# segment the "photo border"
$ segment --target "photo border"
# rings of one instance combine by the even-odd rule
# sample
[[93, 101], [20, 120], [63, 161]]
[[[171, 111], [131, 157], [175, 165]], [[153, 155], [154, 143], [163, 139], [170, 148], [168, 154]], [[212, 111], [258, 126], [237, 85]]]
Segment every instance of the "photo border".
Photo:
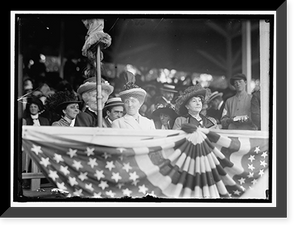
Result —
[[[129, 218], [133, 217], [140, 218], [175, 218], [179, 217], [184, 218], [207, 218], [213, 217], [217, 218], [232, 217], [287, 217], [287, 142], [287, 125], [286, 104], [281, 104], [281, 107], [276, 107], [276, 125], [273, 129], [273, 134], [276, 134], [274, 142], [281, 145], [276, 145], [276, 171], [275, 175], [276, 185], [276, 207], [206, 207], [199, 205], [202, 207], [11, 207], [11, 197], [12, 193], [8, 192], [5, 197], [8, 195], [3, 207], [4, 211], [0, 213], [2, 217], [75, 217]], [[276, 9], [276, 28], [274, 36], [276, 39], [276, 80], [276, 92], [280, 92], [280, 102], [287, 102], [287, 22], [287, 4], [285, 0], [282, 5]], [[16, 133], [14, 138], [19, 139], [20, 133]], [[14, 162], [10, 167], [18, 168]], [[18, 182], [14, 182], [14, 187], [18, 187]], [[11, 189], [9, 180], [7, 189]], [[7, 177], [11, 173], [9, 167]]]

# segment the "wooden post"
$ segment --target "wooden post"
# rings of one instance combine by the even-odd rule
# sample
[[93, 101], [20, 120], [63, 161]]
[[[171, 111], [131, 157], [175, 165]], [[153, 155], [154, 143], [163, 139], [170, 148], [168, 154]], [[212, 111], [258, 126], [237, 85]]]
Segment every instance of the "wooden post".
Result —
[[251, 93], [251, 81], [252, 77], [251, 66], [252, 68], [251, 59], [251, 24], [249, 20], [242, 22], [242, 73], [246, 75], [247, 79], [247, 92], [250, 93]]
[[261, 130], [264, 131], [268, 131], [269, 129], [269, 98], [270, 90], [269, 92], [270, 85], [270, 81], [269, 70], [270, 66], [269, 62], [270, 58], [270, 27], [269, 23], [265, 22], [265, 20], [260, 20], [259, 24], [260, 42], [260, 76], [261, 108]]
[[100, 127], [102, 127], [102, 96], [101, 79], [101, 48], [99, 43], [97, 46], [96, 63], [97, 79], [96, 77], [97, 93], [97, 118], [98, 122], [97, 126]]

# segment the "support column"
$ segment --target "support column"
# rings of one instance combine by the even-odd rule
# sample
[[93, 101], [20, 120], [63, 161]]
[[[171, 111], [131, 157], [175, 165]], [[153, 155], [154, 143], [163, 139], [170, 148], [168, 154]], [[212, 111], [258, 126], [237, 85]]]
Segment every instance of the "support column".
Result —
[[261, 130], [264, 131], [268, 131], [269, 129], [269, 111], [270, 79], [269, 71], [270, 65], [270, 27], [269, 23], [265, 22], [265, 20], [260, 20], [259, 24], [260, 42], [260, 73], [261, 105]]
[[252, 77], [252, 73], [251, 68], [252, 70], [251, 55], [251, 24], [250, 20], [248, 20], [243, 22], [242, 23], [242, 73], [246, 75], [247, 79], [247, 92], [250, 93], [251, 93], [251, 85], [250, 85]]

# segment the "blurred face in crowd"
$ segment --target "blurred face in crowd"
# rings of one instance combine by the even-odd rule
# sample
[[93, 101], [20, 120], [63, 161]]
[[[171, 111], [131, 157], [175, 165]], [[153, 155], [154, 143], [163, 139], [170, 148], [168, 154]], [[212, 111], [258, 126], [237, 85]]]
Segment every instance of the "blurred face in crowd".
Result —
[[219, 97], [216, 98], [210, 101], [209, 106], [215, 110], [217, 110], [219, 105], [221, 101], [221, 98]]
[[34, 115], [38, 114], [39, 110], [39, 108], [37, 104], [32, 103], [29, 108], [30, 113], [33, 115]]
[[122, 117], [124, 113], [124, 109], [123, 106], [115, 106], [110, 109], [112, 110], [108, 110], [107, 113], [108, 116], [111, 121], [113, 121], [117, 119]]
[[241, 92], [246, 90], [246, 82], [244, 80], [240, 79], [234, 81], [234, 86], [237, 92]]
[[141, 106], [142, 105], [138, 99], [133, 97], [129, 97], [124, 100], [124, 104], [127, 115], [128, 114], [132, 116], [136, 115], [138, 112]]
[[162, 113], [160, 115], [160, 120], [163, 125], [167, 125], [171, 118], [169, 115]]
[[63, 111], [64, 115], [70, 119], [75, 119], [76, 116], [79, 112], [79, 105], [76, 103], [72, 104], [68, 104], [66, 108]]
[[24, 84], [24, 93], [27, 93], [32, 92], [33, 88], [33, 84], [31, 80], [30, 81], [29, 79], [25, 81]]
[[174, 97], [174, 93], [172, 92], [163, 91], [162, 94], [167, 100], [171, 101], [173, 98]]
[[201, 97], [196, 96], [194, 97], [193, 97], [189, 100], [187, 104], [185, 105], [188, 110], [189, 113], [200, 113], [200, 112], [202, 109], [202, 101]]
[[149, 93], [151, 97], [155, 97], [156, 93], [156, 90], [155, 89], [151, 89], [149, 92]]
[[139, 110], [139, 113], [143, 115], [145, 115], [146, 112], [148, 107], [147, 106], [146, 104], [142, 104], [142, 105]]
[[47, 97], [43, 95], [38, 98], [42, 101], [42, 102], [44, 106], [47, 98]]

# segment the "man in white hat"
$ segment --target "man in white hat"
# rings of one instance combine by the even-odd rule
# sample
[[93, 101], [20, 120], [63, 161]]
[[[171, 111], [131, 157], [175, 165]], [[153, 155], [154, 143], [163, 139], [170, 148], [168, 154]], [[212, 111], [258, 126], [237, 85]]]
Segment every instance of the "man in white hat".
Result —
[[[97, 102], [96, 79], [97, 78], [93, 77], [88, 79], [81, 85], [80, 85], [77, 91], [78, 95], [81, 97], [85, 104], [85, 110], [79, 113], [76, 117], [75, 124], [74, 126], [93, 127], [97, 127], [98, 123], [97, 114]], [[102, 80], [101, 85], [101, 101], [102, 105], [101, 106], [103, 110], [103, 108], [105, 103], [108, 99], [109, 95], [113, 92], [114, 88], [106, 81]]]
[[112, 127], [112, 122], [117, 119], [122, 117], [124, 113], [124, 103], [123, 103], [121, 98], [119, 97], [113, 97], [109, 99], [108, 99], [103, 109], [103, 114], [104, 118], [103, 123], [103, 127]]

